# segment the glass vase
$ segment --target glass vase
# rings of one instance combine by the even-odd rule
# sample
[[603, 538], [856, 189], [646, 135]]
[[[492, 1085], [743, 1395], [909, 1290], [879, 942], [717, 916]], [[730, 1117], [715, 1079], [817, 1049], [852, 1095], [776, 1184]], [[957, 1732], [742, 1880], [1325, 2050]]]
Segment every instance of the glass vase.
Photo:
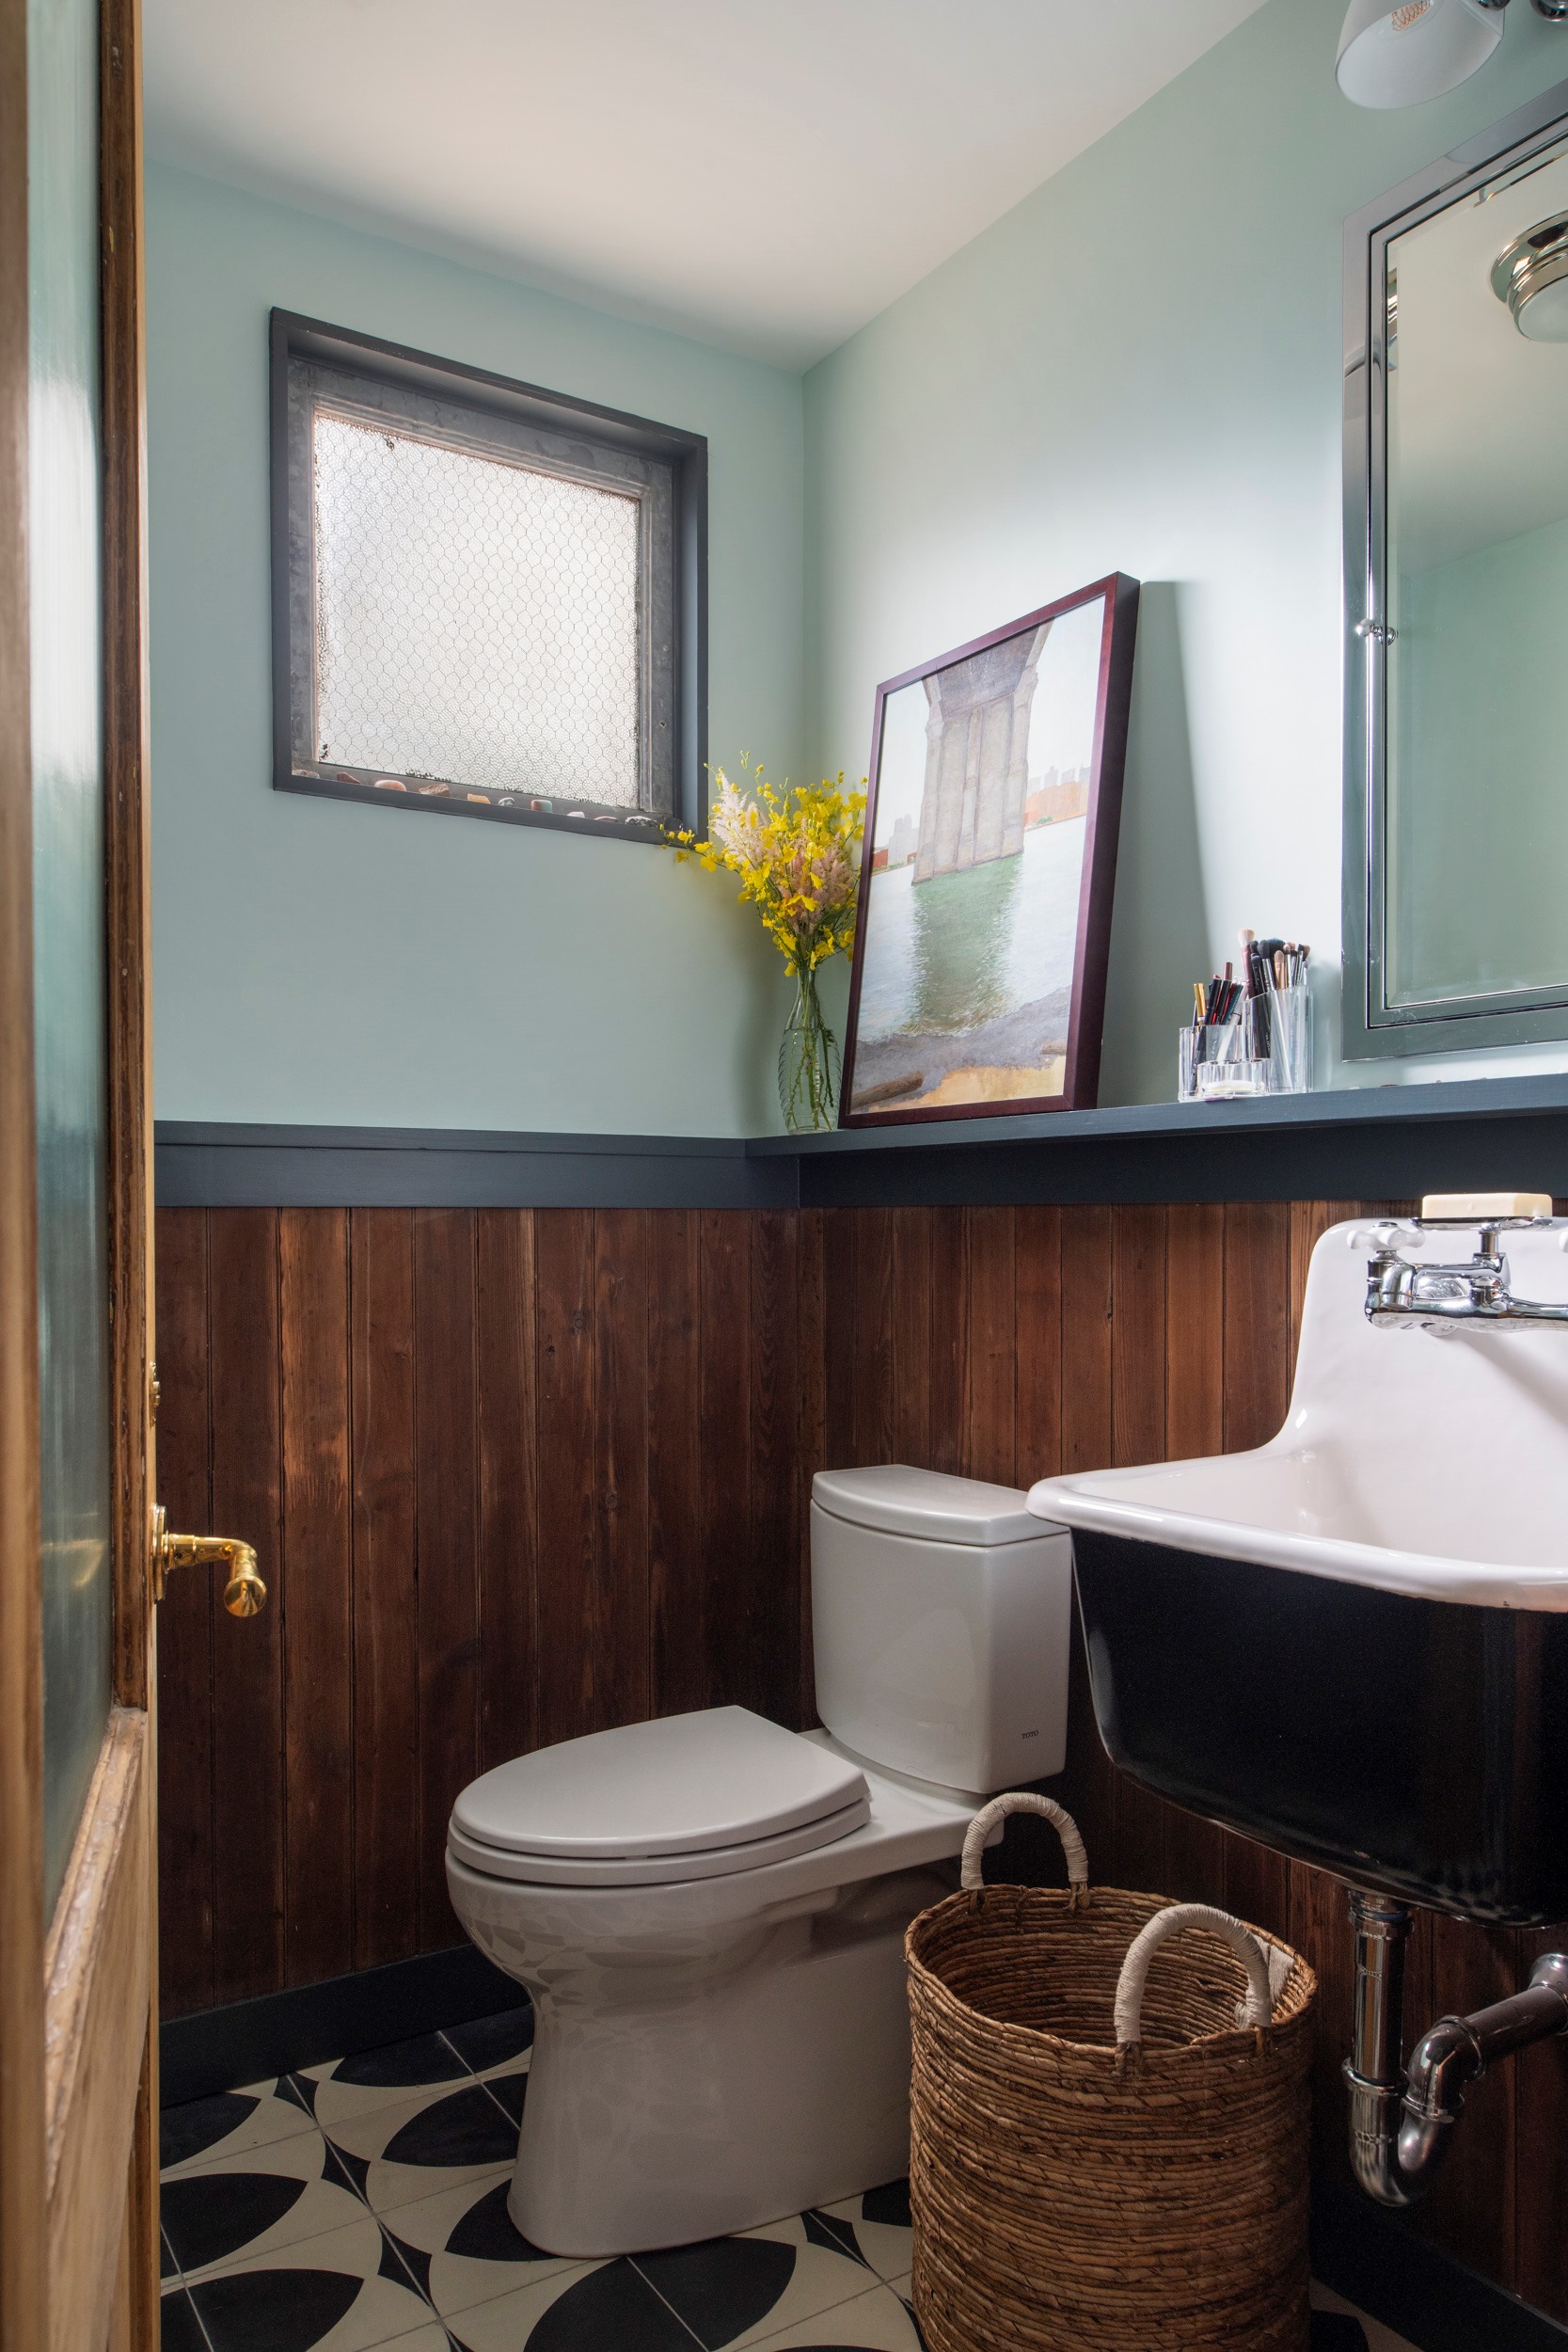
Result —
[[814, 970], [793, 966], [798, 994], [781, 1042], [778, 1066], [779, 1097], [785, 1127], [788, 1133], [809, 1133], [834, 1125], [841, 1064], [839, 1045], [823, 1016]]

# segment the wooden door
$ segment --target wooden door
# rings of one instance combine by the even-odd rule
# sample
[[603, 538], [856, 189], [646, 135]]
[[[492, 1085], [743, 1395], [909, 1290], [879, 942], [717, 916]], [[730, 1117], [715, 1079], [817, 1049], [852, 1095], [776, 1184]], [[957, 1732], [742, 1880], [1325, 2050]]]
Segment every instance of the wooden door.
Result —
[[[0, 2344], [6, 2352], [153, 2352], [158, 2341], [155, 1817], [148, 954], [146, 601], [138, 11], [131, 0], [0, 0]], [[92, 804], [77, 834], [71, 918], [84, 952], [35, 983], [35, 951], [56, 914], [46, 866], [59, 815], [41, 782], [63, 709], [87, 749]], [[40, 352], [40, 318], [60, 293], [40, 280], [43, 204], [76, 223], [75, 374]], [[88, 1182], [64, 1178], [54, 1145], [61, 1054], [89, 1073]], [[61, 1554], [77, 1555], [103, 1605], [82, 1639], [85, 1715], [57, 1625]], [[61, 680], [58, 636], [58, 538], [80, 532], [79, 669]], [[91, 1459], [92, 1508], [59, 1539], [50, 1472], [72, 1448]], [[54, 1292], [83, 1301], [92, 1341], [73, 1365]], [[76, 1748], [64, 1779], [55, 1769], [47, 1712], [70, 1705]], [[65, 436], [81, 461], [64, 489], [49, 469]], [[84, 1037], [62, 1041], [76, 985]]]

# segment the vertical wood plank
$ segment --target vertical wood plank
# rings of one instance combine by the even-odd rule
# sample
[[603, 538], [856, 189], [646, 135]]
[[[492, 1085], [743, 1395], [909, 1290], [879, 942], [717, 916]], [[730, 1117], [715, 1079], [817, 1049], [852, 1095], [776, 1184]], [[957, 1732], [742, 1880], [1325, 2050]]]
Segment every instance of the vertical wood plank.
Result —
[[482, 1772], [538, 1744], [537, 1476], [534, 1339], [535, 1326], [534, 1211], [482, 1210], [478, 1227], [479, 1543], [479, 1742]]
[[1112, 1442], [1114, 1462], [1119, 1467], [1159, 1461], [1165, 1455], [1167, 1315], [1165, 1210], [1157, 1206], [1123, 1205], [1112, 1212]]
[[415, 1437], [415, 1293], [411, 1212], [395, 1210], [356, 1210], [351, 1216], [352, 1524], [354, 1585], [355, 1964], [364, 1968], [406, 1956], [419, 1949], [420, 1692], [417, 1501]]
[[855, 1449], [856, 1388], [858, 1376], [856, 1347], [856, 1212], [832, 1210], [823, 1213], [825, 1372], [825, 1457], [822, 1468], [851, 1467], [857, 1459]]
[[478, 1573], [477, 1216], [469, 1210], [420, 1209], [412, 1214], [415, 1316], [415, 1419], [418, 1600], [420, 1841], [418, 1862], [420, 1949], [441, 1948], [462, 1939], [446, 1887], [445, 1837], [451, 1805], [478, 1770]]
[[1013, 1483], [1026, 1488], [1042, 1477], [1056, 1474], [1061, 1466], [1063, 1357], [1061, 1276], [1061, 1212], [1053, 1206], [1017, 1208], [1014, 1217], [1016, 1374]]
[[[285, 1765], [282, 1613], [268, 1607], [253, 1619], [238, 1620], [214, 1609], [213, 1793], [215, 1885], [214, 1997], [220, 2004], [276, 1991], [283, 1981]], [[221, 1209], [209, 1212], [209, 1245], [213, 1526], [217, 1533], [237, 1534], [254, 1545], [261, 1578], [276, 1590], [280, 1558], [281, 1503], [277, 1219], [271, 1209]]]
[[353, 1966], [352, 1625], [349, 1497], [348, 1259], [346, 1215], [339, 1210], [290, 1209], [278, 1216], [283, 1484], [283, 1534], [279, 1597], [282, 1618], [286, 1778], [284, 1983], [307, 1983], [344, 1972]]
[[1112, 1454], [1111, 1330], [1113, 1309], [1110, 1211], [1100, 1207], [1072, 1207], [1061, 1211], [1062, 1393], [1062, 1470], [1066, 1472], [1109, 1467]]
[[[1316, 1971], [1319, 1982], [1313, 2060], [1313, 2157], [1315, 2170], [1336, 2180], [1348, 2180], [1348, 2104], [1341, 2063], [1351, 2051], [1354, 2007], [1354, 1946], [1346, 1884], [1329, 1874], [1304, 1865], [1291, 1865], [1289, 1940]], [[1422, 2030], [1427, 2020], [1407, 2012], [1407, 2042]]]
[[[1164, 1210], [1159, 1206], [1121, 1205], [1112, 1212], [1111, 1435], [1113, 1460], [1118, 1466], [1159, 1460], [1164, 1453], [1166, 1393], [1166, 1233]], [[1159, 1891], [1164, 1884], [1168, 1806], [1157, 1796], [1123, 1773], [1116, 1782], [1113, 1868], [1117, 1883], [1135, 1889]]]
[[1293, 1381], [1300, 1339], [1302, 1314], [1308, 1267], [1316, 1243], [1343, 1212], [1334, 1204], [1319, 1200], [1304, 1200], [1289, 1203], [1289, 1279], [1288, 1377]]
[[[1103, 1208], [1068, 1207], [1060, 1211], [1061, 1395], [1061, 1470], [1108, 1467], [1112, 1451], [1112, 1271], [1110, 1214]], [[1068, 1803], [1081, 1824], [1090, 1854], [1091, 1877], [1109, 1878], [1114, 1867], [1117, 1776], [1100, 1737], [1094, 1715], [1081, 1615], [1074, 1600], [1067, 1777], [1071, 1795]]]
[[[1521, 2075], [1536, 2055], [1533, 2051], [1497, 2067], [1465, 2093], [1464, 2121], [1433, 2196], [1432, 2221], [1446, 2247], [1466, 2264], [1513, 2291], [1516, 2277], [1513, 2156], [1518, 2147], [1515, 2101]], [[1516, 1932], [1432, 1915], [1433, 2014], [1465, 2014], [1512, 1994], [1525, 1979], [1520, 1938]], [[1413, 2025], [1412, 2042], [1427, 2022], [1424, 2017]]]
[[1224, 1450], [1244, 1450], [1263, 1444], [1282, 1427], [1288, 1405], [1288, 1207], [1282, 1202], [1244, 1202], [1228, 1204], [1225, 1213], [1225, 1347]]
[[887, 1463], [897, 1459], [893, 1433], [895, 1418], [894, 1212], [879, 1207], [852, 1211], [855, 1222], [854, 1277], [856, 1285], [854, 1313], [856, 1374], [852, 1400], [854, 1422], [853, 1449], [856, 1463]]
[[[1165, 1457], [1178, 1460], [1217, 1454], [1224, 1446], [1224, 1393], [1225, 1211], [1220, 1203], [1171, 1206], [1166, 1213]], [[1164, 1889], [1180, 1900], [1223, 1902], [1225, 1887], [1225, 1833], [1214, 1824], [1172, 1804], [1165, 1821]]]
[[594, 1719], [596, 1729], [646, 1719], [651, 1710], [648, 1422], [649, 1279], [646, 1213], [637, 1209], [600, 1209], [594, 1216], [594, 1381], [595, 1486], [599, 1529], [593, 1609]]
[[734, 1695], [756, 1711], [792, 1727], [797, 1721], [800, 1680], [800, 1486], [796, 1459], [800, 1401], [797, 1219], [780, 1212], [762, 1211], [751, 1217], [751, 1328], [749, 1421], [751, 1568], [745, 1583], [746, 1608], [741, 1623], [740, 1669]]
[[1180, 1460], [1216, 1454], [1224, 1450], [1225, 1314], [1225, 1211], [1220, 1203], [1173, 1206], [1167, 1211], [1166, 1458]]
[[[1560, 2037], [1529, 2052], [1518, 2064], [1518, 2076], [1513, 2089], [1513, 2127], [1511, 2153], [1514, 2176], [1515, 2291], [1528, 2303], [1560, 2319], [1568, 2316], [1568, 2229], [1564, 2228], [1563, 2188], [1560, 2163], [1544, 2159], [1543, 2152], [1559, 2152], [1568, 2141], [1568, 2042]], [[1543, 1954], [1568, 1948], [1568, 1925], [1522, 1936], [1519, 1982]]]
[[649, 1467], [651, 1710], [656, 1716], [692, 1710], [705, 1704], [706, 1646], [705, 1591], [700, 1543], [701, 1488], [700, 1414], [700, 1269], [697, 1214], [682, 1210], [657, 1212], [652, 1220], [653, 1263], [649, 1323]]
[[708, 1632], [705, 1704], [721, 1704], [744, 1678], [749, 1630], [746, 1593], [750, 1532], [751, 1278], [748, 1214], [735, 1211], [699, 1212], [702, 1462], [700, 1524], [705, 1591], [705, 1620]]
[[594, 1498], [593, 1212], [554, 1209], [536, 1212], [539, 1472], [539, 1738], [545, 1745], [594, 1729], [594, 1663], [592, 1650], [592, 1598], [597, 1580], [597, 1518]]
[[966, 1307], [969, 1287], [968, 1216], [962, 1208], [940, 1207], [931, 1212], [930, 1361], [930, 1468], [958, 1474], [963, 1470], [968, 1389], [967, 1355], [969, 1322]]
[[925, 1468], [931, 1459], [932, 1233], [930, 1211], [920, 1208], [902, 1208], [893, 1212], [893, 1389], [889, 1460]]
[[963, 1458], [966, 1474], [977, 1479], [1010, 1485], [1016, 1461], [1016, 1355], [1014, 1211], [1009, 1207], [974, 1207], [966, 1211], [968, 1280], [961, 1310], [966, 1324]]
[[[159, 1740], [159, 1910], [162, 1934], [161, 2001], [165, 2015], [180, 2016], [214, 2005], [214, 1902], [212, 1798], [212, 1647], [214, 1597], [210, 1579], [193, 1570], [171, 1581], [161, 1608], [158, 1645]], [[156, 1221], [156, 1318], [160, 1394], [157, 1438], [160, 1497], [173, 1530], [210, 1533], [207, 1212], [198, 1209], [160, 1210]]]
[[798, 1216], [798, 1281], [799, 1311], [797, 1341], [800, 1392], [798, 1428], [797, 1508], [798, 1641], [799, 1650], [798, 1722], [802, 1728], [816, 1727], [819, 1720], [816, 1706], [812, 1624], [810, 1496], [815, 1470], [826, 1466], [826, 1344], [823, 1223], [821, 1211], [807, 1208]]
[[[1284, 1203], [1228, 1203], [1225, 1213], [1225, 1327], [1224, 1446], [1229, 1452], [1259, 1446], [1279, 1431], [1287, 1410], [1288, 1301], [1288, 1210]], [[1245, 1920], [1284, 1936], [1289, 1929], [1289, 1867], [1281, 1856], [1248, 1839], [1230, 1837], [1226, 1850], [1227, 1905]]]

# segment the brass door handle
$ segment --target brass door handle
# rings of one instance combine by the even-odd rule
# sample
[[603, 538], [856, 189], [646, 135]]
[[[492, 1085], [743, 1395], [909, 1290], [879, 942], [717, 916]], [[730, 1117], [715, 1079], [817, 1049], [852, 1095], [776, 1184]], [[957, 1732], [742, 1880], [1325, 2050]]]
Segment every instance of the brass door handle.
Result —
[[240, 1539], [171, 1534], [167, 1529], [166, 1510], [160, 1505], [155, 1508], [153, 1536], [153, 1599], [162, 1599], [169, 1572], [177, 1566], [211, 1565], [224, 1566], [229, 1572], [222, 1599], [227, 1612], [238, 1617], [254, 1616], [263, 1606], [267, 1597], [265, 1582], [260, 1578], [254, 1549]]

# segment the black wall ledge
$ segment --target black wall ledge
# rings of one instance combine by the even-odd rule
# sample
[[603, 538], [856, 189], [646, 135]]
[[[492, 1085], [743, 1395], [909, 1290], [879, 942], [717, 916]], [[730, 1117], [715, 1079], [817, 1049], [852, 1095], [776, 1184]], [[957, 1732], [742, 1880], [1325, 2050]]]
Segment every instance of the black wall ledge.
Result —
[[729, 1208], [1389, 1199], [1440, 1190], [1508, 1187], [1568, 1193], [1568, 1075], [1355, 1089], [1214, 1106], [1163, 1104], [750, 1139], [166, 1122], [156, 1124], [155, 1184], [159, 1206], [622, 1206]]

